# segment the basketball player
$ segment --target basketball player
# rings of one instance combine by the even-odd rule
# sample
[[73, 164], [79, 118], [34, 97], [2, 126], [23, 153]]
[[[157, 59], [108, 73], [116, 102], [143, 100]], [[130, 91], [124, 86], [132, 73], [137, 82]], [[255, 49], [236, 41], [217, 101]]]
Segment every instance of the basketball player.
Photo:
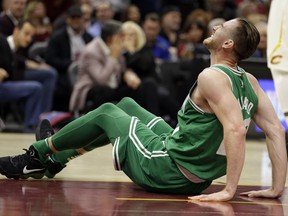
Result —
[[288, 62], [288, 18], [287, 14], [288, 8], [288, 0], [272, 0], [269, 15], [267, 34], [267, 48], [268, 66], [271, 71], [275, 86], [276, 93], [282, 110], [285, 116], [286, 122], [288, 126]]
[[246, 72], [237, 65], [238, 61], [249, 57], [256, 50], [260, 37], [256, 28], [245, 20], [240, 18], [228, 21], [219, 26], [215, 26], [212, 35], [203, 42], [210, 51], [211, 55], [211, 66], [207, 68], [200, 74], [196, 83], [191, 89], [178, 114], [178, 125], [174, 130], [161, 119], [145, 110], [129, 98], [124, 98], [116, 105], [107, 103], [68, 124], [57, 133], [48, 138], [32, 144], [25, 154], [12, 157], [8, 156], [0, 158], [0, 173], [9, 178], [43, 177], [51, 156], [72, 149], [92, 149], [109, 143], [113, 144], [113, 154], [114, 166], [116, 170], [123, 170], [131, 180], [148, 191], [163, 193], [188, 194], [195, 195], [200, 193], [209, 186], [214, 179], [227, 174], [227, 182], [221, 191], [211, 194], [204, 194], [188, 198], [203, 201], [226, 201], [232, 199], [236, 191], [241, 172], [244, 164], [245, 152], [246, 131], [251, 119], [263, 130], [266, 135], [267, 147], [272, 164], [272, 186], [267, 189], [256, 191], [249, 191], [241, 194], [251, 197], [277, 198], [282, 194], [285, 184], [287, 165], [287, 157], [285, 149], [285, 131], [278, 118], [270, 101], [259, 85], [256, 78]]

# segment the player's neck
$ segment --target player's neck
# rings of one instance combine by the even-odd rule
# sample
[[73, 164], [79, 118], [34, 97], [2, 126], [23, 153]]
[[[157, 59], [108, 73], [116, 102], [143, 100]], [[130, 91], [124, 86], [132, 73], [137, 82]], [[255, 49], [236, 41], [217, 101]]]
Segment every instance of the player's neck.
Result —
[[236, 70], [237, 66], [237, 61], [236, 63], [233, 59], [226, 57], [214, 55], [215, 56], [211, 55], [211, 57], [210, 64], [212, 65], [216, 64], [220, 64], [225, 65], [231, 68], [235, 68]]

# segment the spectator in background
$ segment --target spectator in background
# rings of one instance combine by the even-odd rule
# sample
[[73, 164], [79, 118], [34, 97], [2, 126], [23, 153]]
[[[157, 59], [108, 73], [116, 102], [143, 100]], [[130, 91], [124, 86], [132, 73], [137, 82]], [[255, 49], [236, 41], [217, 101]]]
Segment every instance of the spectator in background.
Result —
[[108, 1], [101, 1], [96, 5], [95, 9], [96, 17], [96, 21], [87, 29], [88, 33], [92, 35], [94, 37], [98, 37], [101, 35], [101, 31], [103, 24], [107, 21], [112, 19], [114, 15], [114, 14], [111, 3]]
[[180, 11], [178, 7], [176, 6], [167, 6], [162, 10], [161, 15], [161, 29], [160, 36], [164, 37], [170, 44], [169, 52], [170, 54], [170, 60], [173, 61], [177, 61], [178, 59], [177, 48], [179, 40], [179, 37], [181, 25], [182, 20]]
[[207, 27], [212, 17], [212, 14], [202, 9], [196, 9], [192, 11], [188, 14], [188, 15], [185, 21], [185, 22], [189, 22], [196, 21], [202, 22], [203, 25]]
[[1, 6], [0, 4], [1, 7], [0, 12], [0, 16], [4, 15], [7, 10], [8, 10], [10, 6], [8, 5], [12, 2], [9, 0], [5, 0], [1, 1]]
[[255, 24], [255, 26], [259, 32], [260, 36], [260, 41], [255, 52], [251, 57], [262, 58], [266, 59], [267, 57], [267, 24], [266, 22], [259, 22]]
[[[83, 16], [84, 21], [85, 23], [86, 29], [92, 25], [93, 19], [92, 21], [93, 13], [93, 8], [90, 2], [90, 0], [77, 0], [77, 4], [74, 4], [80, 6]], [[54, 32], [61, 29], [66, 27], [67, 25], [66, 19], [68, 18], [67, 11], [66, 9], [64, 12], [55, 19], [52, 25], [53, 25], [53, 30]]]
[[53, 95], [57, 79], [57, 73], [55, 69], [45, 63], [40, 63], [31, 59], [28, 59], [26, 51], [28, 50], [24, 49], [29, 46], [36, 31], [36, 29], [33, 23], [29, 21], [21, 21], [15, 28], [12, 35], [7, 37], [7, 40], [9, 44], [10, 48], [13, 53], [15, 59], [14, 64], [23, 68], [23, 76], [25, 80], [29, 80], [38, 81], [42, 86], [44, 90], [42, 95], [44, 99], [42, 102], [41, 112], [47, 112], [51, 111], [52, 107], [53, 99]]
[[266, 15], [259, 12], [257, 4], [255, 1], [242, 1], [244, 2], [240, 3], [237, 9], [237, 16], [240, 17], [244, 18], [250, 21], [250, 19], [253, 19], [253, 24], [258, 21], [254, 21], [255, 17], [257, 17], [258, 20], [261, 16], [262, 21], [264, 19], [268, 20], [267, 19]]
[[119, 93], [117, 89], [120, 83], [124, 69], [124, 60], [121, 56], [123, 49], [123, 35], [121, 27], [122, 23], [112, 20], [111, 20], [104, 23], [103, 27], [103, 31], [101, 31], [101, 37], [94, 38], [85, 48], [80, 58], [79, 63], [77, 79], [73, 89], [73, 92], [71, 96], [69, 109], [73, 112], [76, 111], [82, 113], [87, 111], [86, 103], [88, 100], [92, 101], [94, 107], [99, 107], [102, 103], [115, 100], [116, 99], [112, 97], [114, 92]]
[[212, 19], [215, 18], [222, 18], [226, 20], [228, 20], [232, 19], [236, 17], [236, 6], [234, 2], [229, 0], [205, 0], [206, 4], [206, 10], [212, 15]]
[[179, 33], [181, 25], [182, 17], [181, 19], [181, 14], [179, 8], [176, 6], [168, 6], [164, 8], [161, 13], [161, 30], [160, 35], [168, 41], [172, 47], [176, 47], [179, 40]]
[[129, 5], [126, 9], [126, 10], [123, 11], [123, 19], [122, 17], [123, 22], [128, 21], [132, 21], [136, 23], [140, 24], [141, 20], [141, 14], [138, 6], [134, 4]]
[[206, 37], [206, 33], [207, 29], [205, 25], [201, 22], [196, 20], [194, 21], [187, 21], [184, 26], [183, 28], [183, 32], [181, 35], [181, 42], [179, 42], [178, 49], [178, 55], [181, 60], [192, 60], [196, 54], [209, 54], [209, 51], [205, 47], [202, 42]]
[[43, 0], [43, 1], [46, 6], [47, 11], [47, 15], [50, 19], [52, 24], [57, 18], [63, 14], [63, 12], [67, 11], [69, 7], [71, 7], [74, 3], [76, 1], [72, 0]]
[[46, 62], [52, 66], [57, 69], [59, 78], [58, 79], [56, 90], [54, 96], [54, 110], [64, 111], [68, 111], [70, 96], [72, 91], [72, 87], [68, 76], [68, 69], [71, 64], [79, 59], [79, 57], [88, 42], [92, 41], [92, 36], [88, 33], [85, 30], [83, 15], [79, 5], [74, 5], [68, 9], [66, 23], [67, 21], [67, 27], [53, 33], [49, 41], [46, 53]]
[[161, 28], [160, 19], [157, 13], [151, 13], [146, 15], [143, 23], [142, 27], [146, 36], [146, 44], [152, 48], [153, 55], [156, 62], [169, 61], [170, 59], [170, 52], [169, 54], [170, 43], [165, 39], [159, 35]]
[[155, 69], [155, 63], [151, 47], [146, 45], [146, 40], [145, 35], [143, 31], [139, 25], [132, 21], [124, 22], [122, 26], [124, 35], [124, 46], [127, 51], [125, 55], [126, 63], [127, 70], [124, 76], [131, 72], [131, 76], [137, 81], [132, 82], [128, 79], [127, 85], [134, 89], [139, 89], [139, 92], [134, 99], [144, 107], [156, 115], [162, 116], [167, 115], [172, 119], [170, 124], [173, 124], [172, 121], [176, 122], [176, 118], [177, 112], [180, 106], [171, 96], [168, 90], [161, 83], [157, 82], [157, 77]]
[[[25, 80], [25, 63], [20, 61], [15, 57], [15, 53], [11, 50], [10, 46], [7, 40], [4, 36], [0, 35], [0, 48], [1, 52], [0, 59], [0, 102], [17, 102], [19, 101], [24, 102], [24, 132], [33, 132], [39, 120], [39, 115], [44, 111], [43, 108], [44, 100], [46, 100], [45, 96], [45, 92], [51, 89], [44, 89], [44, 86], [40, 83], [36, 81], [31, 81]], [[17, 40], [17, 45], [20, 47], [27, 47], [31, 41], [33, 36], [34, 31], [33, 27], [27, 23], [21, 27], [21, 21], [18, 25], [20, 26], [15, 28], [14, 32], [15, 36], [18, 35]], [[20, 30], [25, 27], [25, 34]]]
[[0, 17], [0, 33], [1, 33], [5, 36], [13, 35], [12, 34], [14, 29], [23, 17], [26, 5], [27, 0], [10, 0], [10, 2], [8, 5], [7, 11]]
[[46, 7], [42, 1], [40, 0], [36, 0], [38, 1], [32, 1], [28, 3], [26, 9], [25, 8], [24, 19], [26, 20], [30, 20], [34, 24], [36, 28], [36, 32], [34, 36], [34, 40], [37, 42], [41, 42], [45, 41], [49, 38], [52, 31], [52, 28], [49, 17], [46, 14]]
[[[122, 17], [121, 16], [123, 12], [131, 3], [131, 1], [129, 0], [108, 0], [110, 4], [113, 11], [114, 16], [113, 14], [114, 19], [119, 20], [121, 20]], [[92, 5], [93, 7], [97, 7], [98, 4], [104, 1], [108, 1], [106, 0], [91, 0]], [[147, 3], [146, 1], [145, 3]]]
[[87, 3], [85, 3], [81, 4], [81, 10], [83, 14], [84, 23], [86, 31], [91, 26], [93, 21], [92, 20], [93, 13], [93, 9], [92, 5]]

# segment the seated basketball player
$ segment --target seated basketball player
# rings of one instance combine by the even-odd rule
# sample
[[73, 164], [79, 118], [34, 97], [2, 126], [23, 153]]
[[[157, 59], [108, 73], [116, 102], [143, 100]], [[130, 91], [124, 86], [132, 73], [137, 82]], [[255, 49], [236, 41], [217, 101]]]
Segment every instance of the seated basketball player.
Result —
[[244, 161], [246, 132], [251, 119], [263, 130], [266, 135], [267, 147], [272, 164], [272, 186], [268, 189], [256, 191], [249, 191], [242, 194], [252, 197], [278, 198], [284, 190], [286, 176], [287, 160], [285, 141], [285, 131], [278, 118], [270, 101], [260, 87], [255, 77], [237, 66], [238, 61], [246, 58], [253, 54], [259, 42], [259, 34], [256, 28], [245, 20], [240, 18], [227, 21], [222, 25], [214, 27], [212, 36], [204, 40], [205, 45], [211, 52], [211, 66], [203, 71], [199, 76], [197, 82], [191, 89], [178, 114], [178, 124], [174, 130], [160, 118], [148, 112], [129, 98], [124, 98], [116, 105], [107, 103], [75, 120], [50, 137], [33, 143], [25, 154], [12, 157], [8, 156], [0, 158], [0, 172], [8, 178], [14, 178], [43, 177], [49, 166], [54, 163], [57, 158], [62, 162], [69, 157], [74, 157], [92, 149], [111, 143], [113, 147], [113, 157], [115, 169], [124, 171], [134, 183], [151, 192], [197, 195], [209, 186], [214, 179], [227, 175], [227, 183], [221, 191], [211, 194], [204, 194], [188, 198], [203, 201], [226, 201], [232, 199], [236, 191]]

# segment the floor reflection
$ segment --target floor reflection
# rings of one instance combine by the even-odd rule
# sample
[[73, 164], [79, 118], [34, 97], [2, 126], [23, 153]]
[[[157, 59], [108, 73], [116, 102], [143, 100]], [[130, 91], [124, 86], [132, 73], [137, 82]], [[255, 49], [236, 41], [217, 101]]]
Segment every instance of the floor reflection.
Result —
[[[230, 216], [245, 214], [266, 216], [271, 215], [283, 216], [288, 209], [287, 199], [288, 197], [286, 190], [281, 199], [262, 199], [250, 198], [237, 195], [234, 199], [228, 202], [189, 202], [186, 196], [178, 196], [166, 194], [155, 194], [146, 192], [132, 183], [128, 182], [90, 182], [68, 181], [59, 181], [47, 180], [43, 181], [9, 180], [0, 180], [0, 186], [1, 190], [0, 197], [0, 215], [16, 216], [45, 215], [57, 215], [65, 216], [76, 215], [106, 215], [110, 216], [135, 215], [175, 215], [179, 216], [189, 214], [193, 215], [202, 214]], [[240, 186], [236, 194], [254, 189], [261, 189], [257, 187]], [[214, 185], [206, 191], [213, 192], [217, 191], [224, 186]]]

